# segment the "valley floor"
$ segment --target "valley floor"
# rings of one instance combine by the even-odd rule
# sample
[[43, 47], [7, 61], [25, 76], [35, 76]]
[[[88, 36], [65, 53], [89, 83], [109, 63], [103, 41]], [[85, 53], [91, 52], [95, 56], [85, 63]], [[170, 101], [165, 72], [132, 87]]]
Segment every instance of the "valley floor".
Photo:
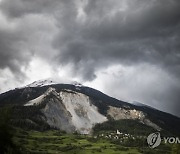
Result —
[[94, 138], [93, 136], [89, 136], [76, 134], [67, 134], [64, 132], [60, 132], [55, 130], [42, 132], [34, 131], [26, 131], [19, 129], [18, 128], [16, 135], [13, 140], [20, 148], [21, 152], [26, 154], [81, 154], [133, 154], [137, 154], [141, 153], [150, 154], [157, 153], [170, 154], [172, 150], [168, 149], [151, 149], [148, 147], [143, 145], [142, 147], [129, 147], [111, 142], [112, 141], [107, 139], [101, 138]]

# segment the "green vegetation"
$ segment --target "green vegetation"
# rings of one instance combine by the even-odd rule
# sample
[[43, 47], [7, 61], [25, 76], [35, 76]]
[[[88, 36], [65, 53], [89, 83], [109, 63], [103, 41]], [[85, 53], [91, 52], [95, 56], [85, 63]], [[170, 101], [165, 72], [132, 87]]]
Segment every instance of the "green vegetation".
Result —
[[44, 104], [40, 105], [34, 106], [13, 106], [12, 109], [12, 114], [11, 123], [13, 126], [22, 128], [26, 130], [35, 130], [42, 131], [50, 129], [50, 126], [46, 123], [45, 118], [41, 111], [40, 110], [43, 106]]
[[76, 134], [66, 134], [65, 132], [55, 131], [57, 130], [41, 132], [35, 131], [26, 131], [19, 129], [17, 129], [17, 134], [14, 138], [14, 142], [18, 145], [22, 145], [21, 151], [22, 153], [43, 154], [53, 154], [58, 153], [63, 154], [99, 154], [97, 153], [109, 154], [114, 153], [112, 154], [117, 154], [121, 151], [122, 154], [136, 154], [140, 153], [137, 148], [131, 148], [111, 143], [109, 140], [100, 138], [95, 139], [93, 136], [89, 136]]
[[9, 153], [13, 154], [14, 152], [14, 154], [19, 153], [18, 148], [14, 143], [13, 140], [13, 136], [15, 132], [15, 130], [11, 127], [10, 123], [11, 117], [11, 107], [3, 107], [5, 108], [0, 108], [0, 152], [1, 154], [5, 153]]
[[64, 132], [55, 130], [46, 131], [42, 132], [36, 131], [26, 131], [21, 129], [17, 129], [16, 134], [13, 139], [14, 143], [19, 146], [21, 146], [20, 151], [21, 149], [21, 153], [36, 154], [56, 154], [54, 153], [63, 154], [101, 154], [99, 153], [108, 154], [141, 154], [139, 153], [148, 154], [180, 154], [176, 152], [178, 148], [177, 145], [172, 146], [167, 144], [162, 144], [158, 147], [154, 149], [150, 149], [147, 145], [145, 139], [135, 139], [135, 142], [138, 142], [137, 146], [133, 147], [128, 139], [122, 143], [118, 142], [118, 139], [116, 143], [114, 139], [107, 138], [109, 139], [107, 139], [102, 137], [82, 135], [76, 133], [72, 134], [68, 134]]
[[144, 136], [149, 134], [155, 131], [157, 131], [153, 129], [153, 128], [141, 123], [137, 120], [125, 119], [121, 120], [110, 120], [101, 124], [99, 124], [95, 125], [94, 129], [94, 133], [98, 133], [104, 131], [116, 131], [117, 129], [124, 133], [127, 133], [135, 135], [139, 135]]
[[[53, 154], [57, 153], [62, 154], [101, 154], [99, 153], [108, 154], [141, 154], [139, 153], [148, 154], [180, 154], [180, 148], [178, 144], [171, 145], [162, 143], [161, 145], [154, 149], [149, 148], [146, 142], [147, 135], [148, 135], [156, 130], [143, 124], [138, 121], [134, 120], [120, 120], [116, 121], [112, 119], [104, 123], [95, 125], [92, 135], [81, 135], [76, 132], [72, 134], [67, 134], [66, 132], [50, 129], [50, 127], [41, 119], [43, 116], [39, 110], [42, 106], [34, 107], [15, 106], [13, 107], [8, 107], [0, 108], [0, 154]], [[119, 130], [120, 134], [117, 134], [116, 130]]]
[[180, 144], [174, 144], [172, 147], [172, 154], [180, 154]]

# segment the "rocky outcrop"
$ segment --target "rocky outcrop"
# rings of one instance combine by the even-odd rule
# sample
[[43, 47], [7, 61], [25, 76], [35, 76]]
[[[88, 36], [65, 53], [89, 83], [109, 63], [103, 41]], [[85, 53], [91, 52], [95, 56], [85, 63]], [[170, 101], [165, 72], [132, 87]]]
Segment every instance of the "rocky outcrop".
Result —
[[48, 89], [45, 93], [38, 97], [26, 103], [24, 106], [29, 106], [36, 105], [45, 104], [45, 107], [41, 109], [41, 111], [44, 115], [46, 119], [46, 122], [52, 127], [67, 131], [68, 132], [72, 132], [76, 131], [83, 134], [88, 134], [90, 133], [93, 126], [97, 123], [101, 123], [107, 120], [107, 118], [103, 115], [99, 113], [97, 107], [91, 103], [91, 101], [89, 97], [81, 93], [65, 89], [59, 92], [59, 93], [53, 88], [48, 88]]
[[159, 126], [149, 120], [146, 116], [146, 114], [141, 111], [140, 111], [133, 109], [128, 109], [120, 108], [109, 106], [108, 115], [114, 119], [115, 120], [127, 119], [131, 119], [138, 120], [144, 124], [146, 124], [148, 126], [152, 127], [157, 130], [159, 131], [162, 129]]

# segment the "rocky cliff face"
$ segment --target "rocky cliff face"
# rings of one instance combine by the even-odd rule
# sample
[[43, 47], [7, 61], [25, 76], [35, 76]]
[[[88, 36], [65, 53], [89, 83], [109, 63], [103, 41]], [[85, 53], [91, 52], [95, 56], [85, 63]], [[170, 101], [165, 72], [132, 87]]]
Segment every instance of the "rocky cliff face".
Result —
[[114, 120], [129, 119], [138, 120], [142, 123], [147, 125], [148, 126], [152, 127], [156, 130], [160, 131], [162, 129], [159, 126], [152, 122], [146, 117], [146, 113], [143, 112], [135, 109], [126, 109], [114, 107], [110, 106], [108, 111], [108, 115], [110, 115]]
[[63, 90], [58, 93], [55, 89], [50, 87], [45, 93], [34, 99], [28, 102], [23, 106], [29, 106], [38, 105], [44, 103], [46, 104], [44, 108], [42, 109], [41, 110], [45, 116], [48, 124], [52, 127], [53, 127], [70, 132], [76, 131], [81, 133], [84, 134], [88, 134], [96, 123], [101, 123], [108, 120], [107, 119], [104, 115], [103, 115], [99, 113], [97, 107], [91, 103], [91, 101], [89, 97], [81, 93], [66, 89]]
[[[39, 105], [43, 103], [46, 103], [45, 107], [41, 109], [41, 112], [45, 115], [46, 121], [51, 127], [56, 128], [63, 130], [67, 132], [72, 132], [76, 131], [82, 134], [89, 134], [91, 131], [93, 126], [98, 123], [102, 123], [106, 121], [107, 121], [107, 117], [99, 113], [98, 109], [94, 104], [93, 106], [92, 101], [89, 96], [86, 95], [78, 92], [67, 89], [64, 89], [59, 92], [57, 92], [55, 88], [49, 87], [46, 92], [34, 99], [27, 102], [24, 106], [32, 106]], [[110, 106], [107, 112], [107, 116], [108, 115], [115, 120], [127, 119], [131, 119], [138, 120], [143, 123], [147, 125], [152, 127], [157, 130], [161, 130], [161, 128], [157, 125], [152, 122], [147, 118], [145, 113], [141, 111], [134, 109], [121, 108]]]

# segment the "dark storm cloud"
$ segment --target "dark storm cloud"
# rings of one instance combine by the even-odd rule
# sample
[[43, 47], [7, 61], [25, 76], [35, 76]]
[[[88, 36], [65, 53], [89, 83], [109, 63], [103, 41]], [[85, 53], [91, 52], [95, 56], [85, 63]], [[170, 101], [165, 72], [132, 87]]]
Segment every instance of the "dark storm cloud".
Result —
[[[85, 67], [84, 72], [86, 75], [88, 70], [91, 70], [89, 74], [96, 75], [92, 73], [92, 65], [88, 65], [90, 59], [95, 66], [94, 71], [100, 67], [106, 67], [105, 63], [119, 63], [132, 64], [141, 62], [156, 63], [156, 64], [166, 68], [170, 66], [170, 70], [180, 64], [179, 56], [180, 26], [180, 2], [176, 0], [166, 0], [166, 2], [159, 0], [141, 1], [143, 0], [128, 1], [124, 2], [124, 8], [119, 8], [122, 6], [121, 1], [89, 1], [84, 7], [85, 18], [83, 22], [78, 22], [77, 15], [77, 11], [71, 14], [72, 19], [65, 19], [62, 23], [60, 19], [59, 25], [64, 29], [60, 33], [58, 38], [55, 41], [55, 46], [60, 49], [60, 63], [72, 63], [77, 66], [81, 65]], [[84, 78], [88, 80], [94, 79], [90, 76], [85, 75]], [[70, 15], [69, 12], [64, 12], [66, 14]]]
[[11, 18], [17, 18], [29, 14], [49, 14], [56, 18], [59, 29], [59, 35], [54, 42], [56, 48], [60, 50], [59, 57], [59, 62], [63, 64], [71, 63], [75, 65], [77, 73], [79, 71], [80, 76], [83, 75], [84, 80], [90, 80], [94, 79], [96, 70], [112, 63], [120, 63], [130, 64], [142, 62], [156, 63], [162, 65], [168, 65], [171, 71], [172, 69], [173, 65], [176, 73], [175, 65], [179, 65], [179, 53], [180, 29], [179, 31], [180, 23], [180, 2], [177, 0], [166, 0], [166, 3], [162, 0], [149, 0], [151, 1], [138, 0], [116, 1], [118, 0], [106, 1], [101, 0], [95, 1], [81, 1], [85, 4], [81, 7], [84, 10], [85, 18], [82, 22], [78, 20], [78, 3], [70, 0], [66, 1], [63, 0], [59, 1], [55, 0], [51, 1], [47, 0], [30, 1], [24, 0], [13, 0], [15, 1], [5, 0], [7, 1], [2, 1], [1, 8], [6, 15]]
[[[180, 6], [180, 0], [1, 0], [0, 5], [0, 9], [8, 22], [18, 23], [16, 28], [8, 29], [2, 29], [0, 24], [0, 69], [9, 68], [14, 74], [21, 72], [21, 67], [28, 64], [33, 57], [35, 55], [49, 62], [49, 64], [58, 68], [60, 66], [71, 66], [71, 75], [86, 81], [94, 81], [97, 77], [97, 72], [114, 65], [131, 66], [135, 68], [139, 65], [146, 64], [150, 66], [155, 66], [168, 74], [171, 74], [171, 80], [177, 81], [170, 85], [165, 86], [164, 94], [166, 99], [162, 99], [162, 94], [144, 96], [151, 101], [151, 97], [155, 97], [159, 102], [166, 101], [166, 108], [168, 108], [168, 102], [172, 99], [175, 113], [177, 113], [176, 109], [180, 107], [178, 102], [179, 100], [180, 84]], [[154, 89], [150, 86], [145, 90], [148, 94], [148, 88]], [[159, 78], [163, 78], [160, 74]], [[115, 84], [111, 86], [117, 86]]]
[[55, 27], [53, 21], [50, 17], [51, 15], [41, 13], [52, 9], [52, 7], [56, 5], [56, 2], [51, 4], [54, 5], [51, 6], [49, 1], [31, 1], [18, 0], [12, 1], [8, 0], [6, 1], [2, 0], [0, 3], [0, 23], [1, 21], [0, 30], [0, 69], [8, 68], [13, 74], [17, 80], [19, 79], [23, 80], [27, 79], [24, 70], [29, 64], [33, 57], [38, 55], [46, 59], [50, 58], [49, 50], [51, 50], [49, 46], [48, 46], [51, 38], [54, 32]]
[[[178, 115], [180, 107], [179, 99], [180, 85], [180, 44], [179, 46], [180, 38], [180, 2], [177, 0], [153, 0], [147, 1], [143, 0], [111, 1], [97, 0], [99, 1], [89, 1], [83, 6], [84, 13], [81, 20], [77, 18], [79, 12], [75, 11], [71, 14], [68, 12], [64, 12], [73, 17], [69, 20], [65, 19], [62, 23], [60, 19], [59, 25], [62, 29], [54, 42], [55, 47], [60, 50], [59, 57], [59, 62], [65, 65], [69, 63], [74, 65], [75, 75], [87, 80], [91, 80], [95, 79], [97, 71], [112, 65], [119, 64], [126, 66], [132, 66], [136, 68], [136, 65], [146, 63], [149, 65], [154, 65], [158, 68], [170, 74], [172, 79], [166, 81], [177, 80], [172, 84], [161, 83], [165, 84], [164, 89], [161, 88], [159, 93], [155, 90], [157, 93], [153, 93], [154, 86], [149, 84], [145, 89], [139, 86], [138, 88], [140, 92], [146, 91], [142, 100], [153, 106], [153, 100], [157, 103], [157, 107], [164, 110], [171, 110], [174, 114]], [[159, 78], [164, 78], [160, 74]], [[113, 86], [117, 86], [116, 82]], [[152, 94], [148, 93], [150, 90]], [[159, 82], [161, 79], [157, 79]]]
[[19, 77], [26, 77], [20, 69], [22, 65], [27, 65], [27, 61], [29, 61], [30, 55], [29, 57], [29, 53], [24, 52], [16, 45], [22, 46], [20, 45], [24, 43], [22, 40], [26, 41], [25, 40], [22, 36], [15, 32], [11, 31], [5, 32], [7, 31], [1, 31], [0, 29], [0, 69], [8, 68]]
[[47, 13], [56, 7], [58, 1], [56, 0], [30, 0], [32, 1], [24, 0], [2, 0], [0, 9], [9, 17], [12, 18], [19, 18], [27, 14], [45, 13], [47, 10]]

